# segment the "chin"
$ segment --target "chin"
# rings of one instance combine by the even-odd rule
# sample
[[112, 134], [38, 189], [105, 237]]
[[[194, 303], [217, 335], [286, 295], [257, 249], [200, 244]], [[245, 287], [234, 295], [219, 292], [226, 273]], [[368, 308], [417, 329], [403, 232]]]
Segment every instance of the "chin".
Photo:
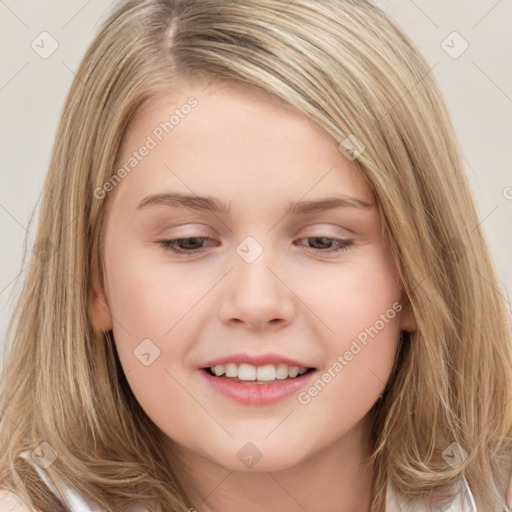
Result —
[[239, 472], [252, 472], [256, 473], [265, 472], [273, 472], [285, 470], [293, 467], [299, 464], [306, 457], [294, 447], [283, 447], [279, 450], [273, 446], [267, 446], [259, 448], [257, 443], [246, 442], [242, 444], [240, 448], [235, 450], [234, 452], [230, 449], [228, 453], [224, 452], [218, 456], [211, 454], [207, 456], [212, 462], [229, 470]]

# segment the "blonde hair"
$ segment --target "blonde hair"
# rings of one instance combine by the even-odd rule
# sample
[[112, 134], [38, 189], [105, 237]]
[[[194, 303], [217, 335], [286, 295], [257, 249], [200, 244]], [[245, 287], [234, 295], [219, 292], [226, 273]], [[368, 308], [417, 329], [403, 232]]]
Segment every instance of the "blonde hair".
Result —
[[[440, 90], [430, 68], [400, 27], [375, 5], [365, 0], [176, 0], [129, 0], [119, 3], [104, 22], [81, 63], [64, 106], [43, 191], [36, 244], [11, 326], [0, 393], [0, 483], [40, 509], [63, 510], [19, 453], [47, 442], [58, 452], [58, 460], [45, 470], [60, 492], [66, 485], [107, 510], [122, 511], [135, 501], [182, 512], [189, 508], [173, 468], [164, 457], [164, 435], [139, 406], [124, 376], [110, 334], [95, 331], [88, 312], [92, 269], [101, 262], [101, 235], [108, 197], [99, 200], [93, 193], [113, 175], [121, 142], [130, 121], [147, 101], [171, 91], [174, 81], [181, 76], [218, 78], [246, 86], [305, 114], [341, 144], [350, 136], [366, 147], [355, 162], [375, 195], [389, 243], [419, 328], [413, 333], [403, 333], [395, 370], [381, 399], [374, 405], [373, 461], [376, 472], [371, 512], [384, 512], [387, 479], [408, 499], [447, 488], [464, 474], [480, 511], [502, 511], [511, 458], [512, 378], [512, 339], [510, 318], [483, 235], [465, 175], [460, 149]], [[454, 468], [443, 461], [442, 452], [457, 442], [469, 456]]]

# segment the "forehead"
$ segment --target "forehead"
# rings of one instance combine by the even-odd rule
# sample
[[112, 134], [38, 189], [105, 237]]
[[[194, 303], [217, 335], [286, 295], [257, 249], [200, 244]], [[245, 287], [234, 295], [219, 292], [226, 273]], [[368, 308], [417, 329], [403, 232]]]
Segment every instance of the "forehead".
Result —
[[[269, 193], [277, 200], [280, 194], [286, 196], [293, 192], [293, 201], [314, 191], [324, 195], [334, 190], [358, 195], [361, 200], [371, 201], [371, 193], [355, 164], [347, 160], [338, 149], [338, 142], [311, 120], [290, 106], [250, 89], [224, 82], [208, 83], [183, 79], [167, 94], [152, 99], [136, 115], [125, 134], [116, 165], [116, 169], [128, 163], [129, 174], [116, 189], [115, 194], [120, 195], [130, 192], [140, 195], [159, 192], [161, 187], [199, 195], [212, 194], [246, 198], [269, 197]], [[138, 155], [145, 146], [150, 148], [142, 158]]]

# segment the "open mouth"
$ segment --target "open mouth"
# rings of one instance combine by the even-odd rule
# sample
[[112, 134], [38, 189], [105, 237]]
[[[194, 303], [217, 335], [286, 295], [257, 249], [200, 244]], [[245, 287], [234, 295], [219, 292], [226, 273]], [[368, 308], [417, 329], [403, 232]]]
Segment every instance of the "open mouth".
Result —
[[251, 358], [256, 364], [251, 364], [239, 361], [247, 356], [236, 356], [232, 359], [226, 359], [210, 362], [199, 368], [207, 383], [218, 393], [245, 406], [265, 406], [273, 404], [291, 397], [307, 386], [317, 372], [317, 368], [307, 367], [302, 363], [293, 360], [283, 361], [284, 357], [274, 358], [274, 363], [269, 363], [267, 356], [258, 358], [268, 361], [255, 361], [256, 357]]
[[214, 367], [210, 367], [202, 368], [205, 372], [214, 377], [234, 382], [250, 384], [274, 384], [285, 381], [296, 380], [314, 371], [316, 368], [307, 368], [289, 367], [286, 365], [267, 365], [260, 367], [255, 367], [251, 365], [218, 365]]

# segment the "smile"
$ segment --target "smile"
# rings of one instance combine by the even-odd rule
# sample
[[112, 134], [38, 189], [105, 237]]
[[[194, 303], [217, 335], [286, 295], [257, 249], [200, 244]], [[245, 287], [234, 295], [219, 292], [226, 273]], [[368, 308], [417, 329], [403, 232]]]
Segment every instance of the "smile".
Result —
[[[217, 393], [233, 401], [249, 406], [261, 406], [274, 404], [298, 393], [309, 383], [316, 371], [312, 368], [301, 368], [295, 367], [267, 365], [260, 367], [249, 365], [234, 365], [235, 369], [227, 364], [228, 370], [232, 376], [236, 372], [237, 377], [227, 377], [224, 365], [216, 365], [213, 373], [211, 367], [200, 369], [200, 373], [212, 389]], [[266, 378], [266, 380], [259, 379], [258, 376]], [[222, 374], [217, 376], [214, 371]], [[286, 369], [286, 377], [283, 376]]]
[[264, 383], [278, 380], [293, 379], [300, 375], [305, 374], [309, 369], [304, 367], [300, 368], [296, 366], [290, 366], [286, 364], [281, 364], [277, 365], [269, 364], [261, 366], [256, 366], [249, 364], [243, 364], [229, 363], [224, 365], [216, 365], [208, 369], [213, 376], [228, 378], [233, 381], [244, 382]]

